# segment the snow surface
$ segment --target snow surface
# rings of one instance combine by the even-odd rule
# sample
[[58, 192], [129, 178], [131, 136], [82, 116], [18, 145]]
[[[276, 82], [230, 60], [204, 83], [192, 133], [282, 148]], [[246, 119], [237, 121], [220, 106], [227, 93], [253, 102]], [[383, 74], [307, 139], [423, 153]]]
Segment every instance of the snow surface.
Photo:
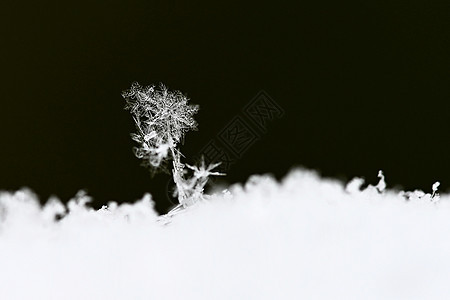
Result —
[[279, 182], [268, 176], [253, 176], [245, 185], [229, 187], [229, 192], [216, 194], [211, 199], [173, 217], [170, 224], [164, 225], [158, 218], [149, 194], [136, 204], [111, 204], [97, 211], [85, 207], [86, 196], [80, 195], [68, 205], [66, 216], [55, 222], [55, 216], [66, 209], [54, 198], [41, 208], [33, 194], [26, 190], [0, 194], [0, 299], [450, 299], [450, 195], [433, 195], [418, 191], [411, 193], [386, 190], [383, 179], [378, 185], [361, 190], [362, 179], [355, 179], [346, 186], [338, 181], [321, 178], [313, 172], [297, 168]]

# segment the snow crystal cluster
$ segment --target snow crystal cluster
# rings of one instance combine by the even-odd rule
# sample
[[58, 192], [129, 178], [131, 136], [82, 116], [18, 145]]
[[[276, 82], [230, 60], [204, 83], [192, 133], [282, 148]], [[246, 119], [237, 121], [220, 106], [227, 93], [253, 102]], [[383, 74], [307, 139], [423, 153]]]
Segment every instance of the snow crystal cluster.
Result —
[[132, 138], [140, 145], [134, 148], [135, 154], [138, 158], [142, 158], [144, 164], [155, 168], [159, 168], [162, 162], [167, 159], [170, 151], [177, 151], [174, 155], [180, 155], [176, 148], [177, 144], [181, 142], [185, 133], [190, 130], [197, 130], [197, 124], [193, 117], [194, 114], [198, 112], [199, 105], [188, 105], [188, 98], [178, 91], [169, 91], [165, 86], [161, 84], [158, 90], [154, 85], [146, 86], [142, 86], [138, 83], [134, 82], [129, 90], [124, 91], [122, 95], [126, 101], [125, 108], [131, 112], [137, 129], [137, 133], [132, 134]]
[[[188, 130], [197, 130], [197, 124], [192, 115], [198, 112], [199, 106], [188, 104], [189, 99], [179, 91], [169, 91], [162, 83], [158, 88], [153, 85], [142, 86], [136, 82], [127, 90], [121, 94], [126, 101], [125, 109], [129, 110], [133, 117], [137, 131], [130, 136], [140, 145], [134, 148], [135, 156], [143, 160], [143, 165], [148, 167], [154, 172], [160, 169], [166, 170], [164, 164], [172, 158], [172, 173], [176, 188], [174, 196], [177, 196], [181, 207], [186, 207], [204, 199], [203, 190], [209, 176], [225, 175], [220, 173], [211, 171], [220, 164], [218, 163], [206, 167], [203, 160], [198, 167], [181, 163], [181, 153], [176, 147], [183, 139], [184, 135]], [[186, 178], [187, 169], [191, 169], [195, 173], [190, 177]]]
[[207, 201], [199, 202], [173, 217], [169, 224], [159, 222], [150, 194], [134, 204], [111, 203], [99, 210], [89, 209], [87, 195], [80, 193], [66, 206], [54, 198], [41, 208], [34, 194], [25, 190], [0, 194], [0, 299], [253, 299], [448, 299], [450, 295], [450, 239], [450, 194], [437, 195], [437, 185], [429, 192], [401, 192], [387, 189], [381, 173], [379, 184], [362, 189], [363, 179], [355, 179], [345, 185], [339, 181], [321, 178], [313, 172], [297, 168], [279, 182], [270, 176], [253, 176], [243, 185], [235, 185], [215, 194]]

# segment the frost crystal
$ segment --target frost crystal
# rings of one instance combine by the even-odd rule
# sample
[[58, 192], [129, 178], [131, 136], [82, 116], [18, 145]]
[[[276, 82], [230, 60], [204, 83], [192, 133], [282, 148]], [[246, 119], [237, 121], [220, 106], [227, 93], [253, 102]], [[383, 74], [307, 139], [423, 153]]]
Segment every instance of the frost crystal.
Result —
[[126, 101], [126, 109], [130, 111], [136, 124], [137, 133], [132, 134], [132, 139], [140, 145], [134, 148], [135, 155], [139, 158], [143, 159], [145, 165], [151, 166], [153, 168], [159, 168], [162, 162], [168, 158], [169, 151], [174, 150], [178, 143], [182, 141], [185, 133], [190, 130], [197, 130], [197, 124], [193, 117], [194, 114], [198, 112], [199, 107], [196, 105], [188, 105], [188, 98], [178, 91], [171, 92], [162, 84], [157, 88], [152, 85], [144, 87], [135, 82], [129, 90], [123, 92], [122, 95]]
[[181, 205], [186, 206], [191, 204], [202, 198], [203, 189], [209, 175], [222, 175], [222, 174], [210, 171], [219, 164], [210, 165], [207, 169], [203, 163], [199, 168], [190, 166], [187, 167], [194, 171], [194, 175], [189, 179], [183, 178], [186, 172], [185, 166], [181, 161], [181, 152], [176, 148], [179, 143], [183, 141], [184, 135], [188, 130], [197, 130], [197, 123], [192, 116], [199, 111], [199, 106], [188, 104], [188, 98], [179, 91], [169, 91], [162, 83], [158, 88], [153, 85], [147, 86], [142, 86], [135, 82], [129, 90], [124, 91], [122, 95], [126, 101], [125, 109], [131, 111], [138, 132], [131, 134], [132, 139], [139, 144], [134, 150], [135, 156], [143, 160], [143, 165], [150, 167], [152, 171], [164, 169], [163, 164], [171, 158], [173, 162], [172, 174], [177, 188], [178, 199]]

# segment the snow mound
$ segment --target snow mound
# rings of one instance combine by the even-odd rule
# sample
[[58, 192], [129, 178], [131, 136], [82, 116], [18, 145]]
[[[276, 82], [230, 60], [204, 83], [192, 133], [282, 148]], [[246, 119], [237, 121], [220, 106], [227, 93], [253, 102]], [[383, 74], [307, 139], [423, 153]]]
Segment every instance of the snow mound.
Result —
[[431, 192], [400, 192], [387, 189], [381, 173], [378, 185], [361, 189], [362, 179], [355, 179], [346, 185], [338, 181], [321, 178], [313, 172], [296, 168], [280, 182], [269, 176], [252, 176], [245, 185], [236, 185], [173, 217], [169, 225], [160, 223], [149, 194], [135, 204], [110, 204], [98, 210], [87, 208], [87, 195], [80, 194], [65, 207], [55, 198], [42, 207], [31, 192], [25, 190], [0, 194], [0, 299], [284, 299], [448, 299], [450, 295], [450, 204], [450, 195], [437, 195], [437, 183]]

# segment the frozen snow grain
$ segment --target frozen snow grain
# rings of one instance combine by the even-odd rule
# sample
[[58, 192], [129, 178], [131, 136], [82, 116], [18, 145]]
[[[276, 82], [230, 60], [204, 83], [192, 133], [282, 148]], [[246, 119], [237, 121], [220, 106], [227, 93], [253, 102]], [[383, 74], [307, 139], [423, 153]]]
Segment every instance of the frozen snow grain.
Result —
[[[297, 169], [279, 183], [269, 176], [252, 176], [245, 185], [230, 187], [228, 193], [220, 193], [174, 217], [169, 225], [162, 225], [154, 211], [150, 194], [136, 204], [111, 204], [97, 211], [85, 207], [86, 195], [80, 194], [66, 207], [54, 199], [41, 208], [32, 193], [24, 191], [0, 194], [0, 299], [448, 299], [450, 295], [450, 204], [450, 195], [437, 195], [435, 184], [431, 194], [423, 192], [400, 193], [385, 188], [384, 177], [380, 176], [380, 183], [361, 191], [362, 180], [355, 179], [346, 186], [337, 181], [323, 179], [312, 172]], [[57, 215], [65, 215], [57, 222]]]

